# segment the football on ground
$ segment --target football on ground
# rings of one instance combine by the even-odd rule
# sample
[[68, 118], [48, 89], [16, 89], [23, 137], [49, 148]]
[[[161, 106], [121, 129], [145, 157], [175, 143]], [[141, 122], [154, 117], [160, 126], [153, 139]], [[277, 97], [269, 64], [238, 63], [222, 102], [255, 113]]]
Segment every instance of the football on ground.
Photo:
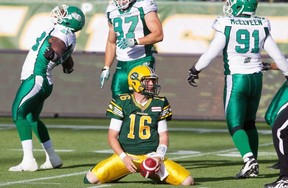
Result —
[[144, 160], [143, 161], [140, 165], [140, 173], [143, 177], [148, 178], [154, 176], [155, 172], [156, 168], [157, 170], [158, 165], [158, 161], [151, 157], [149, 157]]

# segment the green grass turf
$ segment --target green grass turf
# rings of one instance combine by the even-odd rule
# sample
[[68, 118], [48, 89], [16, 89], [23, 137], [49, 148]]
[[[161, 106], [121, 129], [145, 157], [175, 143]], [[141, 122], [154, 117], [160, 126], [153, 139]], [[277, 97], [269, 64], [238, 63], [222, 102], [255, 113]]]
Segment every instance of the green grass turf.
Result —
[[[63, 160], [64, 166], [60, 169], [32, 172], [8, 172], [10, 166], [16, 165], [21, 161], [22, 155], [21, 147], [17, 132], [10, 118], [0, 118], [0, 136], [1, 140], [0, 145], [0, 187], [34, 188], [38, 187], [53, 188], [62, 188], [121, 187], [142, 188], [153, 187], [175, 187], [170, 185], [156, 185], [148, 179], [144, 179], [140, 174], [133, 174], [125, 177], [117, 183], [100, 185], [91, 185], [83, 184], [83, 176], [91, 167], [112, 154], [106, 152], [111, 150], [107, 143], [106, 130], [109, 124], [109, 119], [96, 119], [88, 118], [84, 119], [76, 118], [71, 119], [61, 118], [46, 118], [42, 120], [47, 124], [54, 146]], [[242, 166], [242, 160], [238, 152], [235, 148], [227, 131], [225, 122], [219, 121], [178, 121], [174, 120], [169, 123], [170, 135], [170, 144], [167, 157], [179, 163], [189, 170], [194, 178], [196, 183], [195, 188], [242, 188], [258, 188], [263, 187], [265, 183], [269, 183], [275, 180], [278, 176], [279, 171], [268, 168], [278, 160], [272, 144], [272, 138], [269, 132], [270, 128], [264, 123], [258, 123], [257, 125], [261, 131], [266, 130], [265, 134], [259, 134], [259, 154], [260, 174], [258, 178], [240, 180], [234, 179], [235, 174], [239, 171]], [[34, 155], [39, 165], [44, 162], [45, 156], [39, 143], [34, 135], [33, 140], [35, 150]], [[60, 128], [61, 125], [73, 126], [70, 128]], [[84, 126], [88, 129], [76, 129]], [[214, 132], [207, 132], [207, 130], [214, 130]], [[105, 129], [94, 129], [100, 127]]]

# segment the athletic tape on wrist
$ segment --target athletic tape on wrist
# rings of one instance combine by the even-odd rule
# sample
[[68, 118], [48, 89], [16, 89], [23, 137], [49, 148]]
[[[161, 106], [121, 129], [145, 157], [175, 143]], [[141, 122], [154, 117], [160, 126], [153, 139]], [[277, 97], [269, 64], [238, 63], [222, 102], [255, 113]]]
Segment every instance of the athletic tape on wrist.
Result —
[[134, 44], [137, 45], [139, 44], [139, 39], [137, 38], [135, 38], [136, 43]]
[[122, 161], [127, 155], [125, 152], [122, 152], [119, 156]]
[[163, 144], [162, 144], [158, 146], [156, 151], [156, 155], [159, 156], [163, 161], [166, 154], [167, 150], [167, 146]]
[[102, 70], [104, 69], [105, 70], [109, 70], [109, 67], [108, 66], [104, 66]]

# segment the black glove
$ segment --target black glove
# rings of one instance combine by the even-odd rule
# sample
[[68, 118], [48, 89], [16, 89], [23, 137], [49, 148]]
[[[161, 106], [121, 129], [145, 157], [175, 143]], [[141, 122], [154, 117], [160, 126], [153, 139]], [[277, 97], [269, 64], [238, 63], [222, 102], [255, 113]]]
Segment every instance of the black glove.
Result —
[[195, 65], [193, 65], [192, 68], [189, 69], [189, 74], [188, 79], [187, 79], [189, 84], [194, 87], [197, 87], [197, 85], [195, 81], [195, 79], [199, 79], [198, 73], [199, 75], [200, 71], [197, 71], [195, 67]]
[[73, 68], [69, 69], [67, 68], [63, 68], [63, 72], [66, 74], [69, 74], [73, 72], [75, 70]]
[[267, 71], [271, 69], [271, 64], [269, 63], [262, 62], [262, 71]]
[[286, 80], [287, 88], [288, 86], [288, 76], [285, 76]]
[[57, 57], [57, 54], [56, 54], [51, 46], [50, 46], [45, 50], [44, 55], [44, 56], [47, 60], [54, 61], [55, 61]]

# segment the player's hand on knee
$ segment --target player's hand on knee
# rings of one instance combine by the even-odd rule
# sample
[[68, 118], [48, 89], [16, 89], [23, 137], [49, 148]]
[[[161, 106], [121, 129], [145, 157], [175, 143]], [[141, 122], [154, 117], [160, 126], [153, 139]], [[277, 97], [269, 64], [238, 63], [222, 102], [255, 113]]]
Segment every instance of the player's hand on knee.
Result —
[[133, 162], [133, 160], [137, 160], [135, 159], [134, 159], [128, 155], [126, 155], [122, 160], [126, 167], [130, 172], [135, 173], [137, 172], [137, 168]]

